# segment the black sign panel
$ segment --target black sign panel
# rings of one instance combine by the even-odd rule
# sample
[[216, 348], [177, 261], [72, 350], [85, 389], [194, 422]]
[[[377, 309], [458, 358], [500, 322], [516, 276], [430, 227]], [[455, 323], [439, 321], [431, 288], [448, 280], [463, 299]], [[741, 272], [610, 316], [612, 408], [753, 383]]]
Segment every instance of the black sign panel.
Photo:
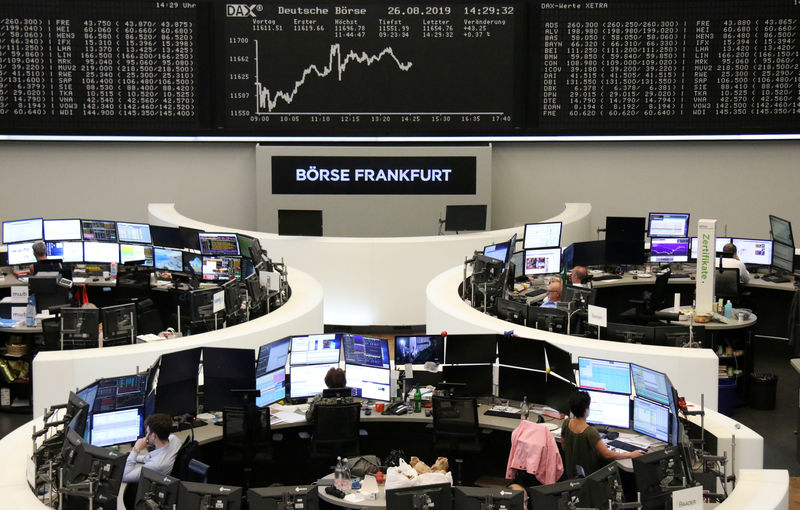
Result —
[[272, 156], [272, 194], [326, 194], [337, 195], [360, 194], [377, 195], [381, 194], [404, 195], [474, 195], [476, 191], [476, 157], [386, 157]]

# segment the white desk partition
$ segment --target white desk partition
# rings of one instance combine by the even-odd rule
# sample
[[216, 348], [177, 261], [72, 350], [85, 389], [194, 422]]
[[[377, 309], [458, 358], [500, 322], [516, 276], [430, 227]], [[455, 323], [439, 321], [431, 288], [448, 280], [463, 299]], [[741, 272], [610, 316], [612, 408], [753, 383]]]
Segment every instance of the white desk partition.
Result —
[[[444, 270], [472, 256], [473, 252], [486, 245], [509, 240], [515, 232], [521, 241], [525, 226], [492, 231], [460, 235], [382, 238], [280, 236], [276, 234], [241, 230], [205, 223], [185, 217], [176, 211], [174, 204], [148, 204], [149, 223], [170, 226], [184, 226], [211, 231], [236, 231], [258, 238], [273, 260], [284, 260], [292, 266], [308, 273], [321, 282], [325, 294], [324, 319], [326, 324], [359, 325], [420, 325], [425, 323], [425, 289], [429, 281]], [[591, 205], [584, 203], [567, 203], [564, 210], [555, 217], [540, 221], [562, 221], [562, 246], [593, 239], [590, 224]]]
[[323, 293], [319, 282], [302, 272], [289, 267], [289, 282], [292, 292], [290, 299], [281, 307], [270, 313], [244, 323], [215, 331], [185, 337], [140, 344], [103, 348], [40, 352], [33, 361], [33, 416], [40, 416], [46, 407], [64, 402], [67, 392], [84, 386], [99, 378], [119, 376], [145, 370], [162, 354], [197, 347], [222, 347], [254, 349], [254, 360], [258, 346], [292, 335], [323, 333]]
[[715, 353], [709, 349], [688, 349], [625, 343], [569, 336], [516, 325], [482, 313], [463, 301], [458, 294], [458, 286], [463, 282], [463, 268], [459, 266], [442, 273], [431, 281], [427, 289], [427, 331], [431, 333], [446, 331], [451, 334], [486, 333], [503, 333], [512, 329], [517, 336], [545, 340], [572, 353], [574, 363], [578, 356], [633, 362], [666, 373], [681, 395], [694, 402], [700, 402], [701, 394], [705, 394], [705, 404], [707, 408], [717, 410], [718, 359]]

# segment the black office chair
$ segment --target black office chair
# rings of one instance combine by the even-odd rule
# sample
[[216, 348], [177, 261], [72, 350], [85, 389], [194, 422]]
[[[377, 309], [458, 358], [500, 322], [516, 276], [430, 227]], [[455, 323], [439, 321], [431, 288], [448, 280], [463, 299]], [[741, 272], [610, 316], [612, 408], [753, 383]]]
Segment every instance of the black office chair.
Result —
[[199, 459], [200, 449], [199, 443], [194, 439], [192, 430], [192, 435], [187, 436], [177, 454], [172, 468], [171, 475], [181, 480], [202, 483], [207, 483], [208, 477], [209, 465], [205, 464]]
[[115, 290], [117, 303], [125, 303], [150, 298], [151, 294], [151, 290], [150, 281], [152, 272], [151, 268], [137, 266], [121, 265], [118, 272], [117, 281]]
[[432, 398], [432, 408], [434, 439], [434, 449], [448, 456], [454, 456], [456, 481], [456, 485], [462, 485], [462, 466], [465, 455], [479, 455], [482, 449], [481, 434], [478, 422], [477, 400], [473, 397], [447, 397], [435, 395]]
[[715, 294], [718, 299], [720, 298], [726, 301], [731, 299], [733, 306], [738, 306], [741, 297], [740, 282], [740, 273], [738, 268], [722, 268], [716, 269], [715, 278]]
[[674, 313], [660, 312], [659, 310], [664, 307], [663, 304], [669, 279], [671, 272], [671, 268], [667, 268], [657, 277], [651, 290], [647, 290], [643, 291], [642, 298], [638, 300], [629, 300], [635, 307], [624, 312], [620, 316], [642, 325], [646, 325], [651, 322], [663, 320], [679, 320], [678, 313]]
[[[266, 468], [273, 459], [272, 441], [269, 417], [269, 409], [224, 408], [223, 413], [223, 456], [222, 461], [223, 471], [226, 475], [225, 483], [248, 487], [264, 485], [267, 481], [265, 476], [267, 472]], [[263, 479], [254, 480], [255, 473], [261, 475]], [[238, 479], [227, 479], [239, 475]]]
[[36, 308], [38, 313], [44, 310], [54, 310], [70, 305], [70, 294], [69, 289], [58, 284], [60, 276], [44, 275], [35, 275], [29, 277], [28, 283], [29, 291], [36, 299]]
[[137, 312], [136, 316], [137, 320], [137, 331], [141, 334], [155, 334], [159, 333], [165, 329], [159, 310], [155, 306], [154, 302], [149, 298], [138, 300], [136, 306]]
[[313, 407], [313, 426], [309, 451], [311, 458], [321, 463], [318, 467], [324, 474], [337, 456], [350, 457], [360, 454], [360, 411], [361, 403], [326, 404], [318, 404]]
[[41, 321], [42, 331], [42, 336], [43, 344], [40, 350], [61, 350], [61, 322], [59, 317], [48, 318]]

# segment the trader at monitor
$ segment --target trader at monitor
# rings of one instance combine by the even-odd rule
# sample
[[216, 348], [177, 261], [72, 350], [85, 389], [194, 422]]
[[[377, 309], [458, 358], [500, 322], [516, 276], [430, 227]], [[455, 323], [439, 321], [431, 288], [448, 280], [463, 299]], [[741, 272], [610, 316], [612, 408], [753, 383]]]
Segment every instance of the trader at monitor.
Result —
[[[314, 407], [318, 404], [324, 404], [349, 403], [353, 402], [352, 397], [345, 397], [341, 399], [337, 398], [324, 398], [322, 394], [318, 394], [312, 400], [306, 413], [306, 419], [308, 423], [313, 423]], [[345, 388], [347, 383], [345, 373], [341, 368], [331, 368], [326, 374], [324, 381], [328, 389]]]
[[574, 266], [570, 274], [570, 280], [573, 285], [576, 286], [588, 287], [588, 272], [585, 266]]
[[142, 467], [157, 471], [162, 474], [168, 475], [172, 470], [178, 452], [183, 442], [176, 436], [170, 433], [172, 419], [168, 414], [157, 413], [149, 416], [145, 421], [145, 433], [144, 437], [137, 439], [127, 458], [122, 480], [129, 483], [138, 482]]
[[717, 260], [716, 265], [723, 268], [734, 268], [739, 269], [739, 275], [740, 283], [747, 284], [750, 280], [750, 275], [744, 263], [738, 258], [736, 246], [732, 243], [728, 243], [724, 245], [722, 252], [722, 258]]
[[34, 275], [40, 272], [61, 272], [62, 269], [60, 261], [56, 260], [48, 260], [47, 255], [46, 244], [42, 241], [37, 241], [32, 245], [32, 249], [36, 262], [30, 265], [30, 274]]
[[546, 296], [544, 300], [540, 306], [548, 308], [556, 308], [558, 303], [561, 299], [562, 288], [562, 284], [559, 279], [553, 278], [550, 282], [547, 287]]

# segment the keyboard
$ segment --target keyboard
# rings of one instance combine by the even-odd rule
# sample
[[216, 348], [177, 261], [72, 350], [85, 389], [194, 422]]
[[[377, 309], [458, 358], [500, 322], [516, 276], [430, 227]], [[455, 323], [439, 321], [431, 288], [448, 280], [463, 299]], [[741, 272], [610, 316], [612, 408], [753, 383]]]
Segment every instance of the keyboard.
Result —
[[774, 275], [776, 274], [771, 274], [762, 277], [762, 280], [767, 281], [773, 283], [786, 283], [791, 281], [790, 279], [784, 276]]
[[485, 411], [484, 415], [490, 416], [501, 417], [507, 418], [520, 419], [520, 412], [515, 412], [501, 411], [489, 409], [489, 410]]
[[644, 450], [645, 448], [627, 443], [620, 440], [612, 440], [607, 443], [608, 445], [625, 451], [630, 452], [638, 450]]
[[[181, 424], [182, 430], [188, 430], [190, 424], [192, 428], [197, 428], [202, 427], [208, 425], [208, 423], [204, 421], [200, 420], [194, 420], [196, 421], [185, 423], [186, 424]], [[178, 432], [178, 424], [174, 423], [171, 427], [170, 432]]]
[[612, 280], [621, 279], [622, 277], [618, 275], [612, 274], [604, 274], [606, 275], [594, 276], [591, 281], [599, 281]]
[[691, 276], [690, 274], [682, 273], [671, 273], [670, 276], [671, 280], [673, 278], [690, 278]]
[[527, 289], [529, 290], [523, 294], [527, 297], [530, 298], [538, 296], [547, 292], [546, 288], [537, 288], [535, 289]]

